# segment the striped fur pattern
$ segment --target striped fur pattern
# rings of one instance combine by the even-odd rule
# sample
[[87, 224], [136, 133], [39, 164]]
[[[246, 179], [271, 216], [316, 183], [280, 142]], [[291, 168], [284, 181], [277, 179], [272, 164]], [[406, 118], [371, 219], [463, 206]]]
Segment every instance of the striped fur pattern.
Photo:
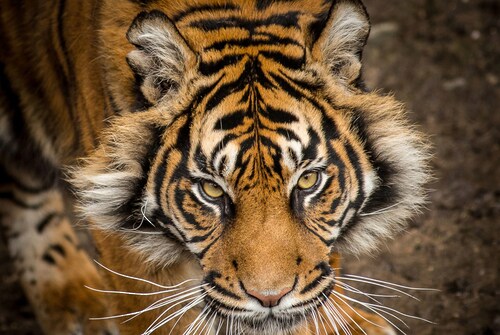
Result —
[[[25, 66], [14, 58], [26, 46], [17, 41], [23, 30], [11, 21], [20, 12], [7, 6], [3, 8], [2, 31], [13, 31], [5, 37], [14, 52], [2, 54], [2, 83], [10, 94], [0, 95], [1, 159], [12, 183], [33, 180], [35, 184], [44, 182], [44, 170], [52, 171], [47, 190], [57, 191], [56, 180], [62, 165], [66, 164], [85, 219], [89, 221], [103, 263], [121, 273], [171, 286], [187, 278], [201, 281], [208, 315], [225, 320], [237, 320], [242, 334], [298, 333], [306, 315], [316, 310], [335, 287], [334, 255], [343, 250], [361, 254], [375, 249], [381, 240], [394, 236], [425, 201], [423, 186], [428, 178], [426, 146], [421, 135], [407, 122], [402, 105], [391, 97], [365, 91], [360, 78], [362, 49], [369, 34], [369, 21], [363, 5], [357, 0], [319, 1], [215, 1], [201, 0], [179, 1], [56, 1], [59, 7], [40, 6], [47, 21], [56, 22], [48, 48], [54, 53], [46, 68], [38, 69], [33, 78], [20, 76]], [[140, 334], [161, 315], [155, 310], [120, 326], [122, 334]], [[113, 309], [119, 314], [155, 301], [122, 296], [114, 300]], [[109, 274], [107, 288], [130, 292], [148, 288]], [[20, 148], [27, 133], [30, 149], [40, 158], [36, 165], [13, 172], [26, 157]], [[157, 332], [183, 334], [190, 322], [186, 316], [184, 328], [165, 323]], [[80, 19], [87, 23], [80, 39], [74, 36], [70, 22]], [[313, 173], [318, 180], [306, 190], [298, 186], [299, 179]], [[38, 96], [26, 89], [27, 80], [40, 80]], [[207, 183], [222, 191], [221, 196], [212, 197], [203, 186]], [[48, 244], [43, 233], [34, 243]], [[21, 201], [9, 194], [4, 201]], [[54, 84], [47, 83], [43, 78], [54, 78]], [[46, 246], [62, 245], [56, 241]]]

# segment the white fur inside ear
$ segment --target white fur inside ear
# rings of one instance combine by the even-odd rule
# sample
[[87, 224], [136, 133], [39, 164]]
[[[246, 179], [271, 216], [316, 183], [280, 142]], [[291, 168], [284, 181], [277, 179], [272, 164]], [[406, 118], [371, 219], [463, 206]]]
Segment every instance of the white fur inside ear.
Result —
[[154, 12], [150, 13], [141, 13], [132, 25], [127, 34], [127, 39], [139, 49], [131, 51], [126, 57], [133, 71], [142, 78], [141, 90], [147, 100], [153, 104], [157, 102], [161, 97], [168, 95], [169, 91], [174, 91], [183, 81], [186, 71], [186, 67], [192, 56], [191, 51], [172, 23], [168, 19], [165, 15], [159, 12]]
[[319, 49], [320, 57], [330, 68], [335, 70], [336, 74], [340, 76], [340, 80], [350, 82], [358, 77], [361, 67], [359, 56], [368, 35], [370, 29], [370, 25], [367, 17], [363, 9], [349, 2], [339, 2], [333, 10], [332, 16], [319, 42]]

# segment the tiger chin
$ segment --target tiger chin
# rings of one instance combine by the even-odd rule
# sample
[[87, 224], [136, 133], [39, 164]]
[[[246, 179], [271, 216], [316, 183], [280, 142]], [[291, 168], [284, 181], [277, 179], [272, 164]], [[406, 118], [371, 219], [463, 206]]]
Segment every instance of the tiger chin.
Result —
[[[0, 108], [1, 220], [8, 247], [24, 289], [46, 334], [265, 334], [395, 334], [388, 322], [378, 315], [350, 306], [339, 272], [341, 252], [365, 254], [376, 249], [381, 240], [393, 237], [425, 202], [428, 150], [424, 137], [407, 120], [403, 106], [392, 97], [365, 90], [361, 77], [361, 54], [371, 29], [367, 13], [359, 0], [320, 1], [198, 0], [172, 1], [56, 0], [25, 3], [22, 7], [0, 2], [2, 43], [8, 47], [0, 53]], [[89, 227], [99, 256], [96, 263], [80, 247], [67, 214], [63, 179], [69, 180], [80, 213]]]

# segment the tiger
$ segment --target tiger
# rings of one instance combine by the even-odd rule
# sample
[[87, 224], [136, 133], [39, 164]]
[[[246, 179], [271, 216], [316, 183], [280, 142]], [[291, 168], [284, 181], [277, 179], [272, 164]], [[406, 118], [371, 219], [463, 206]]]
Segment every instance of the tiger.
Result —
[[[0, 217], [4, 239], [24, 291], [45, 334], [337, 334], [395, 334], [394, 325], [375, 311], [352, 306], [340, 273], [341, 253], [364, 255], [375, 251], [382, 241], [394, 237], [426, 202], [429, 148], [425, 135], [408, 120], [404, 106], [391, 95], [367, 89], [362, 78], [362, 53], [370, 31], [369, 16], [360, 0], [62, 0], [26, 1], [0, 1], [0, 169]], [[97, 255], [83, 247], [71, 222], [89, 229]]]

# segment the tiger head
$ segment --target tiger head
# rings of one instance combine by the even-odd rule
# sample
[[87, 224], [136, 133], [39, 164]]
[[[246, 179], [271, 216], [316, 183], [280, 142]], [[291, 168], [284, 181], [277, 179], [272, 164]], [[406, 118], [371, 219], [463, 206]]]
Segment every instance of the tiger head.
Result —
[[168, 15], [160, 8], [139, 13], [127, 31], [127, 39], [135, 47], [126, 57], [134, 78], [129, 96], [114, 100], [131, 102], [128, 107], [139, 111], [117, 117], [100, 147], [77, 173], [75, 181], [82, 199], [82, 208], [98, 230], [120, 236], [126, 248], [139, 255], [152, 267], [161, 269], [177, 262], [187, 255], [195, 259], [201, 279], [206, 283], [206, 302], [219, 316], [236, 318], [248, 333], [275, 333], [295, 326], [308, 311], [317, 307], [333, 288], [335, 273], [328, 262], [336, 249], [363, 252], [374, 249], [380, 239], [392, 236], [423, 201], [423, 185], [426, 179], [425, 148], [420, 135], [405, 121], [402, 106], [391, 98], [364, 91], [360, 80], [361, 52], [369, 32], [368, 16], [360, 2], [345, 0], [304, 6], [296, 3], [259, 5], [252, 2], [232, 3], [221, 9], [202, 7], [196, 11], [183, 11]]

